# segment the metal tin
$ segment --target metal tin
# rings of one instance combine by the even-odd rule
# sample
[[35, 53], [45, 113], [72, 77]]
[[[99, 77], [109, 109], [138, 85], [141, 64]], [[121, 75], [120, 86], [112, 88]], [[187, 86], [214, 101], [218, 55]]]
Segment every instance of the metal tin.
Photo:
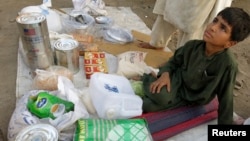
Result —
[[20, 14], [16, 19], [16, 20], [20, 33], [22, 41], [22, 52], [24, 57], [26, 57], [27, 64], [31, 69], [33, 71], [38, 68], [39, 69], [45, 69], [54, 64], [53, 52], [51, 47], [48, 30], [46, 19], [46, 16], [40, 13], [38, 13], [32, 12], [34, 13], [30, 13]]
[[56, 128], [48, 124], [34, 124], [36, 125], [31, 125], [26, 127], [20, 131], [16, 137], [15, 141], [58, 141], [58, 132]]
[[78, 41], [77, 41], [73, 39], [61, 38], [63, 39], [59, 39], [54, 42], [53, 46], [55, 50], [56, 62], [57, 65], [66, 67], [67, 68], [73, 73], [77, 73], [79, 70], [79, 54], [78, 45], [79, 45]]

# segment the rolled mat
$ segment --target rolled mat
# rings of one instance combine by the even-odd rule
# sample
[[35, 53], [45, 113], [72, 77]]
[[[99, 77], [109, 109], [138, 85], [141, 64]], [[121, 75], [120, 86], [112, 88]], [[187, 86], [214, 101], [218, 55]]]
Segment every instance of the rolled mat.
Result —
[[200, 116], [187, 121], [176, 125], [160, 131], [152, 134], [152, 137], [154, 141], [161, 141], [169, 138], [175, 135], [184, 131], [192, 128], [207, 122], [217, 118], [217, 111], [213, 111], [208, 113], [207, 113]]
[[[215, 111], [217, 112], [218, 106], [218, 102], [217, 98], [214, 98], [211, 102], [205, 105], [193, 106], [185, 106], [178, 108], [157, 112], [146, 113], [134, 118], [145, 118], [148, 123], [149, 130], [151, 134], [153, 134], [169, 128], [173, 126], [175, 126], [179, 124], [190, 120], [210, 112]], [[187, 129], [190, 127], [186, 127]]]

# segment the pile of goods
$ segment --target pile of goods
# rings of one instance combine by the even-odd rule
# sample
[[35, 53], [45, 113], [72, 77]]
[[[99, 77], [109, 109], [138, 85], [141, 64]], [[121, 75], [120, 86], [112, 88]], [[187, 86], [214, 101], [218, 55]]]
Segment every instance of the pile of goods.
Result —
[[[69, 11], [64, 11], [60, 9], [51, 9], [51, 4], [47, 1], [41, 5], [33, 6], [27, 6], [20, 11], [16, 20], [20, 33], [19, 50], [24, 63], [29, 70], [32, 81], [32, 90], [25, 92], [21, 97], [17, 99], [16, 107], [9, 124], [8, 141], [16, 140], [20, 141], [29, 140], [49, 140], [53, 141], [62, 140], [75, 140], [79, 141], [97, 139], [94, 130], [106, 129], [99, 132], [103, 135], [97, 138], [100, 140], [136, 140], [141, 139], [150, 141], [152, 139], [148, 129], [146, 121], [142, 119], [130, 119], [142, 114], [142, 100], [140, 96], [136, 94], [129, 80], [131, 74], [127, 75], [121, 68], [128, 69], [127, 65], [137, 71], [135, 75], [140, 75], [146, 70], [147, 66], [143, 61], [145, 56], [139, 62], [135, 56], [138, 52], [128, 54], [124, 59], [109, 54], [101, 50], [100, 42], [106, 42], [123, 45], [134, 41], [133, 36], [130, 31], [115, 24], [112, 18], [107, 16], [104, 3], [100, 0], [72, 0], [74, 8]], [[77, 88], [74, 79], [83, 79], [87, 82], [85, 87]], [[110, 64], [108, 59], [117, 62]], [[117, 72], [119, 65], [122, 66]], [[119, 60], [124, 62], [119, 64]], [[113, 74], [110, 73], [113, 68]], [[143, 65], [136, 65], [140, 63]], [[116, 133], [121, 132], [121, 134]]]

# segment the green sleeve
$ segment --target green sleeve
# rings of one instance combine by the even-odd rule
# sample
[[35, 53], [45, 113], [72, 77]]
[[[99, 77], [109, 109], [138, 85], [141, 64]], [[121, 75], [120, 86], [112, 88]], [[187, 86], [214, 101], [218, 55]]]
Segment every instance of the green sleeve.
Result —
[[184, 47], [185, 46], [181, 47], [175, 51], [174, 55], [171, 57], [165, 65], [159, 68], [159, 71], [158, 75], [160, 76], [163, 72], [169, 72], [170, 74], [180, 67], [183, 61], [182, 61], [183, 59]]
[[238, 71], [237, 66], [233, 66], [228, 68], [226, 73], [224, 74], [221, 82], [218, 88], [219, 88], [218, 92], [217, 94], [219, 103], [218, 112], [218, 124], [232, 124], [233, 122], [233, 91], [235, 83], [237, 71]]
[[192, 53], [193, 49], [200, 45], [200, 43], [201, 43], [205, 42], [201, 40], [191, 40], [189, 41], [185, 44], [179, 48], [175, 51], [173, 56], [171, 57], [165, 65], [159, 68], [159, 71], [158, 76], [159, 76], [164, 72], [169, 72], [170, 74], [178, 69], [183, 65], [185, 58], [185, 56], [190, 56], [186, 54], [188, 54]]

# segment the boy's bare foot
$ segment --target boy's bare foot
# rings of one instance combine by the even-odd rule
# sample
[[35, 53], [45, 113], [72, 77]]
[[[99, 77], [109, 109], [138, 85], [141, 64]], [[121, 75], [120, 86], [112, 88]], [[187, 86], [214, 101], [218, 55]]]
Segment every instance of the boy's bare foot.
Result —
[[149, 49], [161, 50], [165, 49], [163, 48], [155, 47], [151, 45], [150, 44], [145, 42], [142, 42], [138, 44], [139, 47]]

